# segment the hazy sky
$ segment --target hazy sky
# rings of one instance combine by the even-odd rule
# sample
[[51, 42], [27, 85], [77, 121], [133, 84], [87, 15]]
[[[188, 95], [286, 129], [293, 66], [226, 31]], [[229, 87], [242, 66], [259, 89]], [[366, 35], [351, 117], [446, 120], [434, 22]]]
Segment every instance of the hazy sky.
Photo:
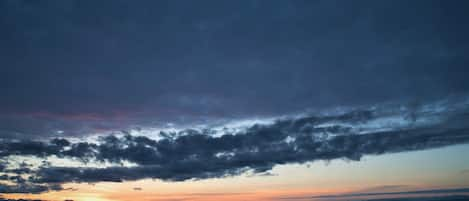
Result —
[[468, 1], [397, 0], [370, 1], [322, 0], [287, 1], [267, 0], [137, 1], [103, 0], [99, 1], [83, 0], [2, 0], [0, 4], [0, 193], [5, 197], [57, 200], [72, 199], [80, 201], [131, 200], [136, 196], [144, 200], [206, 200], [210, 199], [255, 200], [301, 200], [308, 196], [355, 192], [407, 191], [469, 187], [469, 161], [464, 157], [469, 151], [469, 74]]

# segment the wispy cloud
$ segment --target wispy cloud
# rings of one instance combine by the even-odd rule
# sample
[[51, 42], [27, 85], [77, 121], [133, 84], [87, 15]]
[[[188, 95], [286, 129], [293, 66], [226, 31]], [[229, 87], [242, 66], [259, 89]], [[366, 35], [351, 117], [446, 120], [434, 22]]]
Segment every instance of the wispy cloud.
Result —
[[415, 191], [410, 191], [388, 192], [381, 192], [363, 193], [359, 193], [337, 194], [329, 195], [309, 196], [287, 197], [280, 198], [280, 199], [287, 200], [301, 200], [308, 199], [329, 198], [351, 198], [355, 197], [376, 196], [385, 196], [406, 195], [418, 195], [425, 194], [429, 195], [440, 194], [452, 194], [465, 193], [469, 193], [469, 188], [457, 188], [455, 189], [434, 189]]

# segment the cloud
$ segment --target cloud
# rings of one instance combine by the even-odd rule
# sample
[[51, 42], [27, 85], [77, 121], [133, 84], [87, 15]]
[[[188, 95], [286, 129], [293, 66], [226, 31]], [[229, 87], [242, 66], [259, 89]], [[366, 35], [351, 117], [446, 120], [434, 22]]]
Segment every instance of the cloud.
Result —
[[377, 186], [364, 189], [356, 192], [359, 193], [382, 192], [399, 191], [400, 189], [404, 189], [410, 187], [407, 185], [384, 185], [380, 186]]
[[6, 199], [0, 198], [0, 201], [42, 201], [44, 200], [34, 199], [35, 200], [29, 199]]
[[34, 181], [41, 183], [88, 182], [110, 181], [117, 182], [147, 178], [153, 178], [174, 181], [181, 181], [189, 179], [198, 179], [236, 175], [249, 170], [260, 173], [270, 170], [275, 164], [298, 163], [317, 160], [330, 160], [344, 158], [351, 160], [359, 160], [365, 154], [381, 154], [434, 148], [449, 145], [469, 142], [469, 128], [442, 130], [436, 128], [418, 129], [403, 131], [396, 131], [359, 135], [338, 136], [326, 141], [313, 139], [309, 136], [305, 136], [296, 134], [296, 143], [285, 143], [285, 137], [275, 128], [255, 128], [249, 133], [242, 135], [226, 135], [219, 138], [214, 138], [199, 134], [180, 137], [173, 141], [163, 140], [159, 142], [149, 140], [148, 138], [127, 136], [123, 138], [115, 138], [115, 142], [108, 142], [97, 147], [96, 157], [100, 160], [105, 160], [117, 162], [125, 160], [136, 163], [137, 167], [82, 168], [68, 167], [48, 167], [38, 170]]
[[48, 191], [53, 190], [53, 191], [62, 190], [62, 186], [55, 184], [45, 184], [41, 185], [33, 184], [27, 184], [23, 182], [20, 183], [15, 185], [10, 185], [0, 184], [0, 193], [34, 193], [32, 194], [40, 193]]
[[469, 199], [469, 196], [463, 195], [451, 195], [449, 196], [438, 196], [418, 197], [405, 197], [397, 198], [377, 199], [370, 199], [366, 201], [464, 201]]
[[[466, 123], [469, 119], [464, 109], [469, 106], [464, 102], [459, 104], [444, 105], [423, 105], [419, 110], [411, 109], [417, 118], [406, 118], [408, 111], [397, 110], [393, 107], [386, 107], [366, 109], [356, 109], [349, 111], [320, 115], [307, 115], [279, 119], [273, 123], [261, 125], [257, 124], [240, 131], [226, 131], [221, 135], [213, 135], [215, 131], [208, 129], [189, 129], [173, 133], [160, 133], [164, 138], [158, 140], [147, 137], [127, 134], [119, 136], [111, 135], [99, 138], [98, 142], [71, 142], [65, 139], [53, 139], [49, 142], [27, 141], [1, 141], [0, 146], [0, 157], [31, 156], [47, 159], [48, 156], [77, 159], [84, 163], [105, 162], [115, 165], [106, 167], [53, 166], [47, 163], [35, 168], [24, 165], [12, 168], [7, 164], [3, 171], [23, 177], [16, 178], [17, 187], [5, 186], [3, 192], [38, 192], [54, 189], [45, 185], [60, 184], [70, 182], [119, 182], [149, 178], [171, 181], [182, 181], [192, 179], [200, 179], [238, 175], [249, 171], [255, 174], [265, 174], [276, 165], [292, 163], [302, 163], [319, 160], [344, 159], [358, 161], [365, 155], [374, 155], [428, 149], [464, 143], [469, 143], [469, 127]], [[119, 165], [129, 161], [133, 166]], [[15, 178], [8, 177], [10, 181], [15, 181]]]
[[469, 199], [469, 196], [463, 195], [449, 195], [447, 196], [435, 196], [415, 197], [408, 197], [390, 198], [370, 199], [360, 199], [358, 200], [365, 201], [465, 201]]
[[[285, 197], [280, 199], [287, 200], [295, 200], [314, 199], [323, 198], [321, 199], [332, 198], [347, 198], [351, 199], [354, 197], [378, 196], [385, 196], [408, 195], [426, 195], [449, 194], [462, 194], [469, 193], [469, 188], [458, 188], [454, 189], [431, 189], [427, 190], [411, 191], [388, 192], [380, 192], [358, 193], [350, 193], [346, 194], [328, 195], [311, 196], [291, 197]], [[403, 198], [399, 198], [405, 200], [407, 200]], [[389, 199], [392, 200], [394, 199]]]

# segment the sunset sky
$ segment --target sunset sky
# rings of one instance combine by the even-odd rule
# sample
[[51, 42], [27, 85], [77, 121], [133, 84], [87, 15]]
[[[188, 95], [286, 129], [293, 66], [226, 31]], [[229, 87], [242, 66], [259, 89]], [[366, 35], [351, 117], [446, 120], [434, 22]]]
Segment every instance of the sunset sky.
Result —
[[83, 201], [310, 201], [374, 200], [392, 198], [445, 199], [460, 200], [469, 199], [469, 48], [469, 1], [399, 0], [291, 0], [203, 0], [133, 1], [111, 0], [0, 0], [0, 200]]

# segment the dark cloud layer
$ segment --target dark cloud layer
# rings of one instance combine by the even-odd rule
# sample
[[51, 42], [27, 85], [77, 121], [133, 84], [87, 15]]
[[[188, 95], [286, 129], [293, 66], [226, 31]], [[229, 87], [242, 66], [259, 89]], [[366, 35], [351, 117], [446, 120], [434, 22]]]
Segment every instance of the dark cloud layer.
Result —
[[[134, 180], [145, 178], [154, 178], [166, 180], [180, 181], [190, 179], [217, 177], [239, 174], [247, 170], [253, 170], [258, 173], [270, 170], [274, 165], [319, 160], [329, 160], [343, 158], [354, 160], [359, 160], [364, 154], [380, 154], [434, 148], [449, 145], [469, 142], [468, 128], [433, 131], [435, 128], [413, 130], [402, 132], [390, 132], [362, 135], [340, 136], [328, 141], [316, 141], [309, 136], [297, 135], [297, 142], [290, 145], [284, 141], [286, 136], [275, 136], [277, 133], [261, 129], [257, 133], [239, 137], [229, 136], [218, 138], [212, 138], [201, 135], [193, 135], [181, 137], [172, 142], [163, 141], [158, 143], [149, 141], [154, 147], [146, 143], [139, 144], [139, 139], [132, 138], [120, 141], [116, 144], [105, 144], [99, 147], [97, 155], [98, 159], [115, 161], [126, 160], [137, 163], [139, 167], [83, 168], [46, 168], [39, 171], [37, 181], [42, 182], [88, 182]], [[228, 156], [215, 157], [216, 153], [228, 153]], [[131, 144], [127, 149], [118, 147]], [[256, 144], [251, 144], [252, 140]]]
[[[16, 181], [12, 178], [6, 178], [19, 185], [3, 189], [3, 193], [23, 190], [22, 186], [40, 188], [44, 191], [54, 189], [54, 185], [71, 182], [99, 182], [103, 181], [118, 182], [150, 178], [172, 181], [182, 181], [190, 179], [201, 179], [237, 175], [249, 171], [259, 174], [271, 170], [275, 165], [293, 163], [302, 163], [319, 160], [345, 159], [354, 161], [359, 160], [365, 155], [373, 155], [436, 148], [456, 144], [469, 143], [469, 128], [467, 124], [469, 117], [458, 105], [450, 105], [450, 107], [435, 111], [430, 110], [414, 111], [416, 119], [406, 119], [412, 124], [402, 127], [391, 127], [387, 130], [357, 129], [360, 125], [369, 125], [384, 118], [394, 117], [398, 119], [409, 115], [388, 108], [363, 109], [337, 114], [288, 118], [280, 119], [271, 124], [261, 125], [254, 125], [242, 131], [232, 132], [226, 131], [220, 136], [214, 136], [214, 131], [210, 129], [194, 130], [189, 129], [175, 133], [161, 133], [165, 138], [157, 140], [142, 136], [123, 135], [119, 136], [112, 135], [100, 138], [97, 143], [85, 142], [72, 143], [64, 139], [54, 139], [49, 142], [27, 141], [3, 141], [0, 145], [0, 157], [31, 156], [44, 157], [54, 155], [63, 158], [74, 158], [86, 162], [100, 161], [117, 164], [111, 167], [98, 168], [82, 167], [58, 167], [45, 163], [37, 169], [30, 169], [26, 164], [17, 169], [5, 168], [4, 172], [15, 173], [19, 176], [31, 175], [25, 179]], [[136, 166], [126, 166], [116, 165], [125, 162], [131, 162]], [[433, 118], [439, 120], [431, 123], [419, 124]], [[467, 103], [462, 103], [463, 108], [468, 108]], [[386, 128], [384, 124], [381, 128]]]
[[[336, 137], [332, 140], [322, 141], [315, 141], [309, 136], [297, 136], [297, 142], [290, 145], [283, 141], [284, 138], [266, 134], [254, 134], [237, 138], [230, 136], [215, 139], [197, 135], [182, 137], [171, 143], [165, 141], [157, 143], [155, 147], [144, 143], [139, 145], [136, 139], [124, 140], [117, 144], [106, 144], [99, 148], [98, 158], [109, 160], [127, 160], [138, 163], [138, 167], [85, 168], [52, 167], [44, 168], [37, 172], [36, 182], [56, 183], [71, 182], [87, 182], [135, 180], [146, 178], [152, 178], [175, 181], [236, 175], [250, 169], [258, 173], [270, 170], [275, 164], [298, 163], [317, 160], [329, 160], [341, 158], [352, 160], [359, 160], [364, 154], [381, 154], [415, 150], [419, 150], [469, 142], [469, 128], [439, 131], [432, 131], [434, 128], [419, 130], [414, 130], [403, 132], [378, 133], [374, 134], [344, 136]], [[221, 148], [228, 137], [234, 139], [226, 142], [233, 145]], [[252, 138], [264, 138], [264, 141], [259, 141], [255, 144], [250, 144], [250, 140], [260, 140]], [[120, 148], [111, 146], [120, 146], [136, 143], [128, 148]], [[232, 155], [217, 157], [216, 153], [228, 153]], [[161, 155], [156, 153], [156, 150], [160, 151]], [[266, 132], [260, 129], [259, 133]]]
[[62, 188], [58, 185], [48, 185], [28, 184], [8, 185], [0, 184], [0, 193], [27, 193], [25, 194], [34, 193], [32, 194], [40, 193], [52, 190], [56, 191], [58, 190], [62, 190]]

